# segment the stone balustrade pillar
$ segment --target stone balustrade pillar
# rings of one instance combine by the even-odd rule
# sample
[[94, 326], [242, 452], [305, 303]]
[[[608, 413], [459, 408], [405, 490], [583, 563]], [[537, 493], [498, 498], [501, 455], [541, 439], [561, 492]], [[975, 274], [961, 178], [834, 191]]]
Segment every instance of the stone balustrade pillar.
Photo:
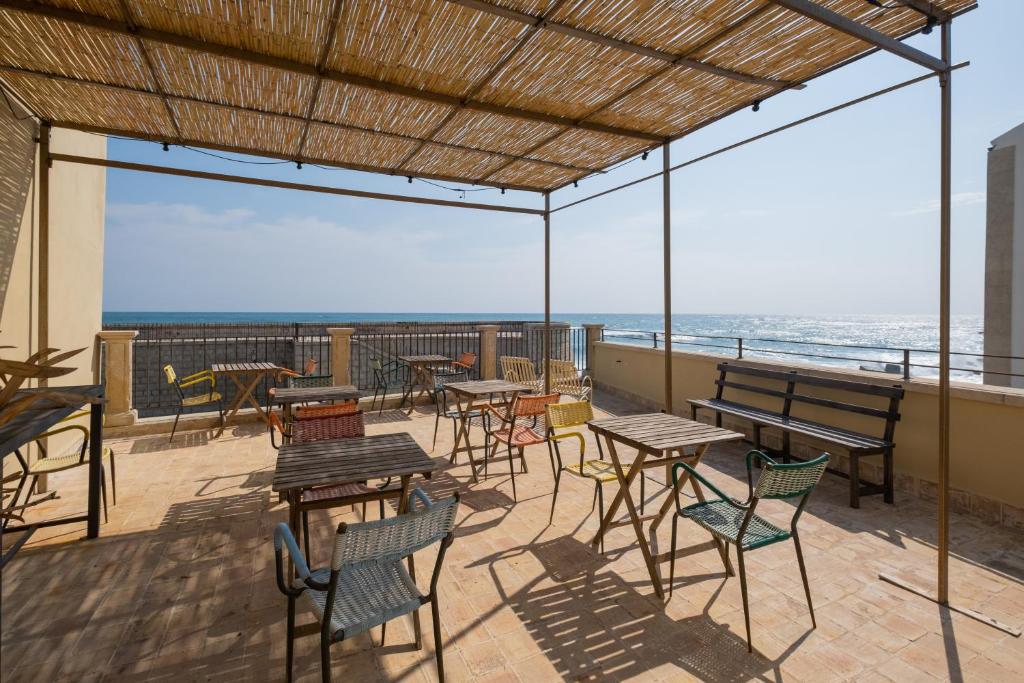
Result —
[[138, 412], [132, 408], [132, 364], [134, 339], [139, 335], [138, 331], [122, 330], [103, 330], [98, 335], [105, 344], [104, 378], [106, 403], [105, 408], [106, 426], [127, 426], [135, 424], [138, 418]]
[[479, 325], [478, 329], [480, 336], [480, 378], [485, 380], [497, 378], [497, 336], [500, 326], [498, 325]]
[[585, 330], [586, 340], [586, 366], [585, 370], [593, 375], [593, 370], [594, 366], [593, 359], [595, 351], [595, 343], [603, 340], [603, 332], [605, 325], [598, 323], [593, 323], [589, 324], [582, 324]]
[[350, 363], [351, 355], [351, 338], [355, 331], [355, 328], [328, 328], [327, 331], [330, 337], [330, 349], [331, 369], [334, 386], [351, 385]]

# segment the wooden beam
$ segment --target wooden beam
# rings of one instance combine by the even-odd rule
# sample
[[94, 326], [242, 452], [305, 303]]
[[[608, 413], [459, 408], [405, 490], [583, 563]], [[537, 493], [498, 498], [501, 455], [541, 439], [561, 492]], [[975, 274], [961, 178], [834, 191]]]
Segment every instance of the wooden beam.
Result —
[[330, 22], [328, 26], [326, 39], [317, 63], [318, 76], [309, 100], [305, 117], [305, 121], [296, 154], [298, 160], [302, 159], [303, 154], [314, 112], [321, 93], [324, 79], [323, 74], [331, 49], [335, 43], [340, 15], [344, 0], [335, 0]]
[[336, 82], [452, 107], [459, 107], [526, 120], [536, 121], [653, 142], [661, 142], [665, 137], [643, 131], [589, 122], [580, 122], [567, 117], [536, 111], [500, 105], [471, 99], [465, 100], [447, 94], [419, 89], [351, 73], [332, 70], [318, 71], [314, 65], [225, 45], [208, 42], [187, 36], [138, 26], [134, 31], [125, 23], [73, 10], [21, 0], [0, 0], [0, 9], [6, 9], [84, 26], [120, 35], [135, 36], [150, 41], [219, 56], [243, 62]]
[[829, 27], [908, 60], [936, 72], [944, 72], [949, 65], [944, 61], [887, 35], [857, 22], [843, 15], [826, 8], [809, 0], [770, 0], [774, 3]]
[[652, 59], [669, 63], [675, 66], [697, 70], [733, 80], [779, 88], [788, 87], [788, 82], [760, 77], [720, 67], [682, 55], [676, 55], [659, 50], [617, 39], [601, 34], [502, 7], [483, 0], [447, 0], [448, 2], [550, 31]]
[[[174, 130], [177, 138], [181, 137], [180, 126], [168, 99], [166, 92], [159, 79], [157, 71], [144, 41], [136, 36], [135, 41], [151, 78], [154, 92], [161, 97], [166, 114]], [[136, 30], [137, 28], [132, 15], [130, 6], [127, 0], [120, 0], [119, 4], [126, 21], [131, 30]]]
[[305, 191], [360, 198], [450, 207], [536, 215], [544, 215], [544, 210], [437, 199], [355, 190], [333, 187], [273, 180], [144, 164], [105, 159], [62, 154], [50, 154], [49, 159], [60, 162], [76, 163], [110, 168], [243, 184], [275, 188]]
[[[177, 144], [220, 149], [237, 153], [296, 161], [293, 156], [276, 154], [256, 149], [219, 146], [211, 143], [178, 137], [177, 141], [163, 136], [156, 136], [123, 129], [115, 129], [68, 122], [63, 122], [60, 127], [74, 128], [111, 135], [116, 135], [157, 142], [173, 142]], [[37, 77], [57, 81], [155, 97], [156, 93], [145, 90], [68, 77], [60, 75], [0, 65], [0, 74], [7, 73]], [[511, 162], [522, 160], [562, 169], [590, 173], [602, 173], [601, 169], [583, 167], [522, 155], [515, 155], [504, 152], [440, 142], [431, 142], [436, 145], [454, 150], [488, 154], [507, 159]], [[471, 179], [424, 174], [419, 172], [405, 169], [388, 170], [383, 168], [349, 165], [318, 159], [310, 162], [356, 170], [395, 175], [410, 175], [452, 182], [473, 183]], [[303, 123], [305, 118], [293, 115], [254, 109], [205, 100], [167, 95], [168, 100], [215, 107], [241, 112], [281, 118]], [[314, 123], [341, 130], [371, 134], [422, 143], [422, 138], [394, 133], [381, 132], [370, 129], [313, 118]], [[502, 188], [536, 192], [542, 192], [544, 188], [503, 184], [477, 183]], [[10, 88], [12, 93], [17, 93], [16, 89]]]

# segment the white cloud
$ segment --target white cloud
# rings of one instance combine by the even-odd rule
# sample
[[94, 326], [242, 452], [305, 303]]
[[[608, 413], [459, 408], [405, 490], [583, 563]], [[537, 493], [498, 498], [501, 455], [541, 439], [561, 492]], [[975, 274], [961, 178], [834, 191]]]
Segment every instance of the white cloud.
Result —
[[[891, 216], [909, 216], [926, 214], [938, 212], [940, 209], [940, 203], [939, 199], [931, 199], [919, 202], [915, 206], [901, 211], [893, 212]], [[986, 199], [986, 193], [981, 191], [966, 192], [954, 193], [951, 195], [952, 207], [957, 207], [974, 205], [983, 203]]]

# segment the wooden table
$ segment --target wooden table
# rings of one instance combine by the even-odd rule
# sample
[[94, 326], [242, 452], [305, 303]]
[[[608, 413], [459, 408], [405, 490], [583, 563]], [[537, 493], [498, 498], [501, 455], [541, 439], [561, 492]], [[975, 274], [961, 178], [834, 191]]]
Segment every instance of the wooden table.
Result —
[[[450, 364], [452, 360], [447, 356], [436, 354], [400, 356], [399, 360], [408, 365], [412, 374], [407, 392], [403, 394], [401, 406], [405, 401], [406, 396], [409, 397], [411, 413], [415, 399], [433, 390], [433, 370], [437, 365]], [[414, 397], [413, 393], [417, 384], [420, 388], [420, 393]]]
[[[512, 406], [519, 393], [528, 392], [532, 389], [524, 385], [495, 379], [452, 383], [444, 385], [446, 389], [452, 391], [456, 399], [456, 408], [459, 413], [459, 424], [451, 456], [451, 463], [455, 462], [456, 454], [460, 452], [468, 452], [474, 482], [479, 481], [470, 436], [471, 411], [475, 408], [479, 400], [484, 399], [493, 405], [494, 396], [501, 396], [500, 405]], [[489, 457], [485, 451], [484, 458]], [[460, 442], [465, 444], [460, 447]]]
[[278, 387], [273, 390], [271, 397], [272, 405], [283, 405], [284, 418], [286, 423], [291, 421], [292, 405], [296, 403], [335, 401], [358, 401], [360, 397], [360, 391], [353, 385], [339, 385], [324, 387]]
[[267, 376], [280, 370], [280, 366], [267, 362], [247, 362], [243, 363], [215, 364], [210, 368], [215, 375], [229, 377], [237, 388], [236, 396], [229, 407], [222, 424], [214, 438], [220, 437], [228, 423], [238, 411], [244, 402], [251, 404], [256, 410], [259, 417], [269, 425], [269, 418], [252, 393], [259, 383]]
[[[621, 488], [607, 510], [592, 544], [596, 548], [609, 528], [628, 524], [633, 526], [656, 593], [663, 600], [664, 594], [657, 565], [669, 557], [669, 553], [656, 556], [643, 532], [642, 521], [651, 520], [650, 537], [656, 551], [656, 529], [673, 507], [680, 489], [689, 480], [689, 476], [681, 477], [678, 488], [671, 490], [657, 514], [641, 518], [629, 488], [633, 481], [645, 469], [670, 465], [680, 461], [696, 467], [711, 444], [742, 440], [743, 434], [672, 415], [659, 413], [605, 418], [591, 421], [589, 427], [599, 439], [603, 436]], [[617, 443], [636, 449], [637, 453], [628, 470], [624, 471], [616, 447]], [[619, 522], [613, 521], [623, 499], [626, 503], [629, 519]], [[698, 500], [704, 501], [703, 493], [696, 480], [690, 480]], [[716, 541], [716, 545], [723, 556], [725, 551], [720, 542]]]

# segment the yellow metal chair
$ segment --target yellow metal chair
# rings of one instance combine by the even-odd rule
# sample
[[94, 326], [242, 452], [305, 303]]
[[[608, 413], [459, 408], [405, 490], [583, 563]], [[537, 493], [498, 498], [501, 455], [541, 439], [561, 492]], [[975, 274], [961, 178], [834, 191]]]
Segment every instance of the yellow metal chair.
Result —
[[[564, 470], [575, 476], [595, 481], [595, 497], [598, 503], [599, 519], [603, 519], [603, 484], [618, 480], [613, 464], [603, 460], [603, 452], [600, 441], [597, 441], [599, 456], [598, 460], [585, 460], [585, 440], [582, 431], [558, 432], [556, 430], [585, 426], [594, 417], [591, 403], [587, 401], [547, 404], [548, 444], [555, 484], [550, 516], [552, 521], [558, 494], [561, 472]], [[564, 465], [562, 461], [558, 441], [575, 437], [579, 443], [579, 463]], [[644, 495], [643, 479], [641, 476], [641, 505]], [[601, 552], [604, 552], [603, 537], [601, 543]]]
[[534, 366], [531, 360], [525, 357], [501, 356], [500, 361], [503, 378], [507, 381], [524, 385], [529, 387], [531, 391], [540, 392], [543, 387], [543, 382], [537, 378]]
[[[179, 379], [172, 365], [168, 364], [162, 367], [168, 382], [175, 387], [180, 401], [169, 441], [173, 441], [173, 437], [181, 414], [184, 409], [217, 402], [222, 429], [224, 424], [224, 417], [222, 399], [222, 394], [216, 390], [216, 379], [211, 369], [207, 369]], [[190, 387], [199, 385], [207, 381], [209, 385], [207, 392], [186, 396], [183, 390]]]

